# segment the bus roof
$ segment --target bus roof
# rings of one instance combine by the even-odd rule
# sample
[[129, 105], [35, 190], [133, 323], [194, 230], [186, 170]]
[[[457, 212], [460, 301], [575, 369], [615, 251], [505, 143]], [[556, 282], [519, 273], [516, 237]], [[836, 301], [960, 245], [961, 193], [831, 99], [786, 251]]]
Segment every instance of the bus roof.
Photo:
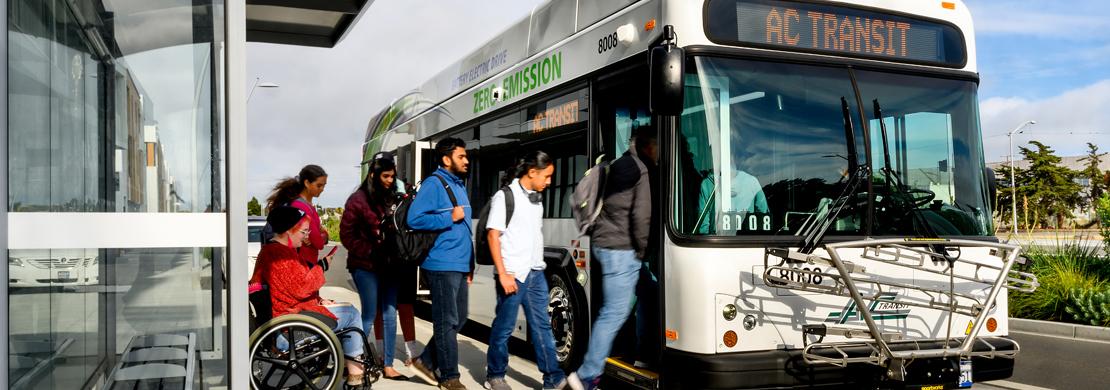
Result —
[[410, 93], [394, 101], [371, 120], [367, 133], [367, 142], [378, 133], [400, 124], [437, 104], [441, 103], [536, 54], [638, 1], [636, 0], [580, 0], [574, 1], [548, 0], [534, 8], [529, 14], [464, 57], [449, 66], [416, 89], [420, 96]]
[[[674, 25], [682, 45], [720, 45], [707, 39], [702, 22], [704, 9], [701, 3], [692, 6], [689, 0], [548, 0], [533, 9], [529, 14], [460, 60], [454, 63], [414, 90], [393, 101], [370, 120], [364, 140], [364, 164], [377, 150], [385, 150], [426, 137], [492, 111], [492, 105], [483, 108], [481, 92], [488, 92], [501, 84], [502, 79], [490, 80], [499, 74], [514, 75], [549, 60], [560, 73], [559, 81], [529, 89], [515, 96], [526, 96], [578, 77], [644, 50], [651, 37], [659, 33], [661, 29], [641, 29], [647, 20]], [[975, 72], [974, 40], [970, 13], [961, 0], [948, 0], [941, 2], [892, 2], [885, 0], [833, 0], [815, 3], [860, 7], [939, 20], [953, 24], [964, 34], [967, 58], [963, 71]], [[599, 56], [594, 53], [598, 38], [627, 24], [637, 28], [634, 43]], [[384, 133], [407, 123], [413, 129], [399, 129], [396, 139], [385, 140], [379, 139]], [[473, 110], [469, 100], [459, 94], [474, 93]], [[576, 34], [582, 35], [574, 39], [566, 39]]]

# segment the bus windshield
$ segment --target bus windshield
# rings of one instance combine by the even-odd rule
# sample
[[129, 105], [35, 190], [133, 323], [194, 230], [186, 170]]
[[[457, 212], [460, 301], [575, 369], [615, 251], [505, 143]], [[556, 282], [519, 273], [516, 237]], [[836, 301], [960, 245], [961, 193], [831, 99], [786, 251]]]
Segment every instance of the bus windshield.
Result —
[[[672, 223], [675, 230], [686, 236], [788, 236], [797, 234], [808, 219], [823, 219], [848, 184], [852, 165], [871, 167], [871, 183], [860, 183], [828, 230], [827, 235], [921, 236], [928, 233], [915, 231], [914, 216], [927, 222], [933, 234], [944, 236], [987, 236], [991, 231], [974, 82], [836, 67], [778, 63], [711, 57], [694, 57], [686, 78], [685, 109], [681, 117], [679, 136], [674, 143], [677, 162], [674, 166]], [[890, 179], [884, 171], [887, 152], [890, 157]], [[876, 100], [881, 108], [881, 120], [876, 118]], [[853, 71], [860, 97], [852, 86]], [[884, 144], [881, 130], [884, 126], [888, 136]]]

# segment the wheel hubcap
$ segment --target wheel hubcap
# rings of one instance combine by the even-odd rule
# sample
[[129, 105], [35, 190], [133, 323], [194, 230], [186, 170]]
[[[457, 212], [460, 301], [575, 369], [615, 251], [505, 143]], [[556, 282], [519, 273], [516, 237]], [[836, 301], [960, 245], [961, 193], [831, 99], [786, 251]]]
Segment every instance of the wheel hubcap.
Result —
[[561, 285], [550, 289], [549, 296], [549, 305], [548, 310], [556, 346], [556, 356], [559, 362], [564, 362], [569, 358], [573, 341], [573, 313], [571, 309], [571, 305], [567, 291]]

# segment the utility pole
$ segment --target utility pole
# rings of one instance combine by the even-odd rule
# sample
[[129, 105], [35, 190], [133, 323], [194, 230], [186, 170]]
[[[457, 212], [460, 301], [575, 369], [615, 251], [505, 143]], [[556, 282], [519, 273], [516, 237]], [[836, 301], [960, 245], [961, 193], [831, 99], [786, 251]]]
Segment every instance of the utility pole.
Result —
[[1016, 233], [1017, 227], [1017, 214], [1016, 210], [1017, 202], [1016, 200], [1017, 196], [1016, 175], [1015, 173], [1016, 169], [1014, 160], [1013, 143], [1013, 135], [1020, 132], [1025, 126], [1036, 124], [1036, 120], [1028, 120], [1012, 130], [1008, 133], [1009, 143], [1009, 153], [1011, 169], [1012, 208], [1012, 222], [1010, 239], [1012, 239]]

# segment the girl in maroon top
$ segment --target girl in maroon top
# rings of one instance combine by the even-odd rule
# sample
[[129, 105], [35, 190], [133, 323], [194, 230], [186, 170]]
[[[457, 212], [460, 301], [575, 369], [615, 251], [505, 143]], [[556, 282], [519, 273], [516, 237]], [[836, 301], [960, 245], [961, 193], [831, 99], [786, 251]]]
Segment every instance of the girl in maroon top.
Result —
[[313, 199], [320, 196], [327, 184], [327, 174], [320, 166], [310, 164], [302, 168], [296, 177], [284, 179], [276, 185], [267, 201], [267, 212], [278, 206], [288, 205], [299, 209], [304, 212], [308, 219], [310, 230], [304, 239], [303, 245], [297, 250], [301, 258], [307, 261], [316, 262], [319, 258], [319, 254], [328, 242], [328, 231], [322, 227], [319, 215], [312, 203]]
[[[276, 235], [260, 249], [252, 281], [269, 285], [273, 313], [274, 317], [290, 314], [316, 313], [334, 321], [333, 330], [352, 328], [362, 329], [361, 316], [356, 308], [350, 305], [339, 305], [320, 296], [319, 291], [325, 282], [323, 267], [314, 260], [306, 261], [296, 251], [302, 244], [306, 235], [311, 232], [309, 220], [302, 210], [288, 206], [279, 206], [270, 211], [267, 220]], [[363, 341], [356, 337], [346, 337], [341, 340], [345, 356], [358, 357], [364, 353]], [[363, 383], [363, 366], [348, 359], [346, 363], [348, 385], [356, 386]]]
[[[395, 180], [396, 166], [392, 158], [378, 155], [371, 163], [369, 171], [362, 184], [350, 196], [345, 205], [340, 227], [340, 238], [348, 253], [347, 264], [359, 293], [363, 309], [362, 314], [363, 327], [377, 336], [377, 350], [382, 352], [384, 367], [384, 376], [388, 379], [407, 381], [408, 377], [399, 373], [393, 368], [398, 310], [398, 296], [401, 288], [411, 289], [411, 293], [415, 295], [415, 286], [401, 282], [409, 278], [415, 279], [415, 266], [398, 264], [393, 260], [396, 254], [391, 238], [396, 232], [392, 219], [392, 210], [398, 195]], [[401, 323], [406, 343], [415, 341], [413, 317], [401, 315]]]

